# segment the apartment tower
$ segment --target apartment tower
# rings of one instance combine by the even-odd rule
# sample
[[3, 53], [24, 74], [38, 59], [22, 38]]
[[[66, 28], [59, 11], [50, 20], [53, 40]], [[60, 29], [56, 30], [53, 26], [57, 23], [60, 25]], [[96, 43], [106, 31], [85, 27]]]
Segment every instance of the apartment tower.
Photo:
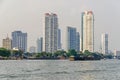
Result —
[[81, 23], [81, 37], [80, 42], [81, 40], [80, 44], [81, 42], [81, 48], [80, 46], [81, 50], [82, 51], [83, 51], [87, 50], [91, 52], [94, 52], [94, 15], [92, 11], [85, 11], [84, 13], [83, 11], [81, 18], [82, 18]]
[[53, 13], [49, 14], [51, 13], [46, 13], [45, 16], [45, 51], [48, 52], [53, 53], [57, 51], [58, 43], [58, 19], [56, 14]]
[[101, 37], [101, 44], [102, 54], [108, 54], [108, 34], [104, 33], [103, 33]]

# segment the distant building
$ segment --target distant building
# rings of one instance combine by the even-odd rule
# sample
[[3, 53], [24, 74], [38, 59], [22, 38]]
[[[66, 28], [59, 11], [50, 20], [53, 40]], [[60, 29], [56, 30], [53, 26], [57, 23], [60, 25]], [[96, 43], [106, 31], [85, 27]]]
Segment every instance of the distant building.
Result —
[[42, 38], [38, 38], [37, 41], [37, 52], [40, 53], [43, 51], [43, 38], [41, 37]]
[[56, 14], [52, 13], [51, 14], [47, 13], [45, 15], [45, 51], [48, 52], [52, 53], [56, 52], [58, 48], [57, 49], [58, 43], [58, 19]]
[[3, 48], [5, 48], [11, 50], [11, 46], [12, 40], [8, 37], [5, 39], [3, 39]]
[[81, 50], [80, 49], [80, 37], [78, 32], [76, 32], [76, 28], [75, 28], [68, 26], [67, 29], [67, 38], [66, 36], [67, 40], [67, 50], [73, 49], [77, 51]]
[[62, 30], [58, 29], [58, 50], [61, 50], [61, 31]]
[[80, 52], [80, 35], [78, 31], [76, 34], [76, 51], [79, 52]]
[[23, 33], [20, 31], [15, 31], [13, 32], [12, 33], [12, 48], [16, 48], [20, 50], [24, 50], [22, 51], [27, 52], [27, 33]]
[[102, 54], [108, 54], [108, 34], [104, 34], [106, 33], [102, 34], [101, 39], [101, 44]]
[[80, 39], [81, 43], [80, 41], [81, 47], [80, 46], [81, 50], [82, 51], [83, 51], [87, 50], [91, 52], [94, 52], [94, 15], [92, 11], [86, 11], [82, 13], [82, 17], [80, 18], [82, 18], [81, 25], [81, 41]]
[[29, 52], [32, 53], [36, 53], [36, 47], [32, 46], [29, 48]]
[[66, 36], [67, 40], [67, 50], [73, 49], [76, 50], [76, 28], [70, 27], [71, 26], [67, 27], [67, 38]]
[[115, 50], [114, 53], [114, 57], [115, 55], [118, 59], [119, 56], [120, 59], [120, 51]]

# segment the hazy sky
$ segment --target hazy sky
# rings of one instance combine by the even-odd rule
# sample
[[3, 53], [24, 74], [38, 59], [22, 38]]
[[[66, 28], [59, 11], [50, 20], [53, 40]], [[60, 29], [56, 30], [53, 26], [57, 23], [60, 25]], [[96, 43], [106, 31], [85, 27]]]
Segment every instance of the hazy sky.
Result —
[[[71, 26], [76, 27], [80, 32], [81, 18], [81, 12], [88, 10], [92, 10], [95, 16], [95, 48], [97, 51], [100, 47], [101, 35], [101, 33], [108, 33], [109, 35], [109, 49], [113, 50], [114, 49], [120, 50], [120, 35], [119, 37], [120, 29], [119, 31], [120, 23], [120, 0], [0, 0], [0, 46], [2, 46], [2, 39], [7, 37], [7, 32], [11, 38], [11, 32], [13, 32], [15, 30], [21, 30], [28, 33], [28, 46], [36, 46], [36, 42], [37, 38], [43, 36], [44, 22], [44, 13], [51, 12], [55, 13], [58, 15], [59, 21], [59, 27], [62, 31], [62, 35], [65, 34], [66, 28], [66, 26]], [[62, 45], [64, 49], [65, 47], [65, 36], [62, 36]]]

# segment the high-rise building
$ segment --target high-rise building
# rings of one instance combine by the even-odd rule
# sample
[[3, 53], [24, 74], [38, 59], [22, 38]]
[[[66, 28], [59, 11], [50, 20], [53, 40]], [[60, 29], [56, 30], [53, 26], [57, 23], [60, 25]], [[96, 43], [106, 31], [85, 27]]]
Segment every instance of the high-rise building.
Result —
[[40, 53], [43, 51], [43, 38], [41, 37], [42, 38], [38, 38], [37, 41], [37, 52]]
[[71, 27], [67, 27], [67, 38], [66, 36], [67, 40], [67, 50], [73, 49], [76, 50], [76, 28]]
[[12, 40], [7, 36], [7, 38], [5, 39], [3, 39], [3, 48], [9, 49], [10, 51], [11, 47]]
[[51, 14], [47, 13], [45, 15], [45, 50], [46, 52], [55, 53], [53, 52], [57, 51], [58, 41], [58, 19], [56, 14], [52, 13]]
[[13, 32], [12, 33], [12, 48], [16, 48], [25, 52], [27, 52], [27, 33], [23, 33], [20, 31], [15, 31]]
[[82, 51], [83, 51], [87, 50], [91, 52], [94, 52], [94, 15], [92, 11], [86, 11], [82, 13], [82, 17], [80, 18], [82, 18], [81, 25], [81, 43], [80, 41], [81, 47], [80, 46], [81, 50]]
[[79, 52], [80, 52], [80, 35], [78, 31], [76, 34], [76, 51]]
[[108, 34], [103, 33], [101, 37], [101, 44], [102, 54], [108, 54]]
[[58, 50], [61, 50], [61, 31], [62, 30], [58, 29]]

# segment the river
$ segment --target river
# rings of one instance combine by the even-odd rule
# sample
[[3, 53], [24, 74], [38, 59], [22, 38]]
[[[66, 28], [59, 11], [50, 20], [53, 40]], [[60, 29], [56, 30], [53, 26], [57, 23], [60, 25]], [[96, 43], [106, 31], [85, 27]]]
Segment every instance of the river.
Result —
[[60, 60], [0, 60], [0, 80], [120, 80], [120, 60], [118, 60], [112, 59], [112, 60], [88, 61], [78, 61]]

